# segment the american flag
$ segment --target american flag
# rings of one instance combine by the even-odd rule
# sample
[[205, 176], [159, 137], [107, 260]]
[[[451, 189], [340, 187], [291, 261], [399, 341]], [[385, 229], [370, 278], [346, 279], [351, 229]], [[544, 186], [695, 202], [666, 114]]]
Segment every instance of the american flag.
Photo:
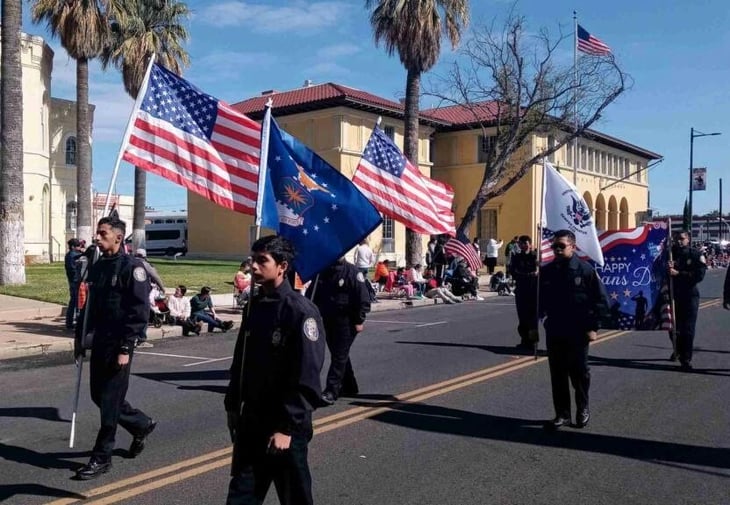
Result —
[[468, 238], [462, 236], [457, 238], [451, 237], [449, 239], [444, 245], [444, 249], [447, 254], [463, 257], [471, 269], [476, 273], [482, 265], [481, 259], [477, 253], [473, 245], [469, 242]]
[[375, 126], [353, 178], [354, 183], [360, 190], [375, 206], [383, 214], [405, 224], [409, 228], [419, 233], [436, 235], [445, 233], [454, 234], [454, 216], [452, 210], [453, 188], [422, 175], [418, 169], [411, 164], [399, 149], [380, 127]]
[[593, 36], [578, 24], [577, 45], [577, 49], [584, 53], [596, 56], [603, 56], [611, 54], [611, 48], [599, 39]]
[[132, 119], [131, 135], [124, 149], [123, 159], [143, 169], [161, 176], [226, 208], [246, 214], [255, 214], [260, 151], [260, 125], [216, 98], [203, 92], [185, 80], [157, 64], [153, 64], [145, 87], [140, 92], [142, 97]]

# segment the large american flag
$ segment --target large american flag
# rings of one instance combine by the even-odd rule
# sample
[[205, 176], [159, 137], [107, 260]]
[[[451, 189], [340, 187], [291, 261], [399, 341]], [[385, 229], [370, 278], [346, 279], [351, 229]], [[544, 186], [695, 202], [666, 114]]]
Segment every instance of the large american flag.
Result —
[[602, 56], [611, 54], [611, 48], [599, 39], [595, 37], [578, 24], [577, 49], [584, 53], [596, 56]]
[[380, 127], [376, 125], [365, 149], [353, 179], [354, 183], [382, 214], [405, 224], [409, 228], [419, 233], [435, 235], [445, 233], [454, 234], [454, 216], [452, 211], [453, 191], [451, 187], [422, 175], [418, 169], [411, 164], [395, 144]]
[[124, 148], [123, 159], [141, 168], [170, 180], [222, 206], [241, 213], [254, 214], [256, 201], [260, 151], [260, 125], [216, 98], [203, 92], [185, 80], [157, 64], [153, 64], [146, 86], [140, 91], [142, 98], [132, 118], [131, 134]]
[[473, 246], [466, 237], [457, 237], [459, 238], [450, 237], [448, 241], [444, 245], [444, 249], [446, 253], [464, 258], [469, 266], [474, 272], [476, 274], [481, 266], [482, 264], [481, 259]]

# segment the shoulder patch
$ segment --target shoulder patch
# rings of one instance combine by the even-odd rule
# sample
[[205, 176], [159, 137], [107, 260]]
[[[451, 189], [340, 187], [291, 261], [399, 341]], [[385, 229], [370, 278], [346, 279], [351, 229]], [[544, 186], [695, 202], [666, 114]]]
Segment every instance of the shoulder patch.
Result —
[[135, 280], [139, 282], [143, 282], [147, 280], [147, 275], [146, 271], [143, 267], [139, 266], [134, 268], [133, 272], [133, 276]]
[[362, 272], [358, 272], [356, 276], [356, 278], [358, 282], [363, 282], [365, 281], [364, 276]]
[[706, 260], [705, 256], [701, 254], [699, 257], [699, 261], [704, 264], [706, 264]]
[[303, 333], [310, 341], [315, 342], [319, 339], [319, 330], [317, 322], [315, 318], [309, 317], [304, 321], [303, 326]]

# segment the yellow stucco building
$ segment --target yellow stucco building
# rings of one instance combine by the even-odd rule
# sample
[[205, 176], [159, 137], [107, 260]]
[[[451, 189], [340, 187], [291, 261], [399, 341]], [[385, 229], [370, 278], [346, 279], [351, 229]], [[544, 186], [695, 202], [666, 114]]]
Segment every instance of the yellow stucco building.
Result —
[[[262, 120], [265, 103], [270, 97], [273, 101], [273, 113], [282, 128], [302, 141], [345, 175], [352, 177], [378, 117], [382, 117], [381, 125], [399, 146], [403, 145], [403, 105], [363, 91], [332, 83], [313, 85], [307, 83], [305, 87], [285, 92], [268, 91], [257, 97], [234, 104], [234, 108], [256, 120]], [[648, 181], [645, 169], [648, 163], [660, 155], [615, 138], [594, 131], [577, 142], [576, 183], [595, 215], [598, 227], [606, 230], [636, 226], [648, 208]], [[490, 140], [464, 111], [451, 107], [422, 111], [419, 132], [419, 167], [422, 173], [451, 185], [455, 191], [454, 209], [458, 223], [478, 189], [484, 173], [484, 150]], [[188, 203], [189, 251], [194, 256], [241, 258], [248, 254], [254, 233], [252, 217], [232, 212], [189, 192]], [[470, 237], [478, 237], [485, 242], [491, 237], [509, 240], [514, 235], [536, 233], [540, 209], [541, 169], [537, 166], [505, 193], [487, 203], [470, 229]], [[370, 244], [380, 257], [395, 260], [398, 265], [405, 264], [405, 226], [387, 219], [370, 237]], [[516, 156], [521, 157], [539, 153], [554, 143], [561, 132], [532, 137]], [[551, 160], [570, 181], [573, 176], [573, 150], [564, 147], [551, 156]], [[634, 172], [639, 172], [606, 189], [602, 188]]]

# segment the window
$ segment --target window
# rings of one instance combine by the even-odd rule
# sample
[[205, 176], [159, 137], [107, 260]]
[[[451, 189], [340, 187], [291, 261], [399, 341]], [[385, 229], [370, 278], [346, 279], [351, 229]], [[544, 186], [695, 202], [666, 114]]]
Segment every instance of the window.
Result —
[[71, 201], [67, 203], [66, 210], [66, 231], [75, 231], [77, 227], [77, 211], [78, 209], [76, 201]]
[[67, 138], [65, 145], [65, 161], [66, 165], [77, 165], [76, 157], [77, 151], [77, 146], [76, 137], [71, 136]]
[[167, 240], [176, 240], [180, 238], [181, 234], [180, 229], [175, 229], [173, 230], [154, 230], [146, 231], [146, 241]]
[[486, 136], [480, 135], [478, 138], [478, 157], [477, 159], [478, 163], [486, 163], [490, 150], [494, 141], [495, 136]]
[[383, 130], [384, 130], [385, 135], [387, 136], [392, 140], [394, 140], [395, 134], [395, 128], [392, 126], [385, 126]]
[[479, 237], [484, 240], [487, 240], [491, 238], [497, 239], [499, 237], [497, 225], [497, 209], [482, 209], [479, 219], [478, 227], [479, 231]]
[[382, 232], [382, 247], [381, 251], [385, 253], [391, 253], [395, 252], [394, 231], [394, 222], [392, 218], [383, 215]]

